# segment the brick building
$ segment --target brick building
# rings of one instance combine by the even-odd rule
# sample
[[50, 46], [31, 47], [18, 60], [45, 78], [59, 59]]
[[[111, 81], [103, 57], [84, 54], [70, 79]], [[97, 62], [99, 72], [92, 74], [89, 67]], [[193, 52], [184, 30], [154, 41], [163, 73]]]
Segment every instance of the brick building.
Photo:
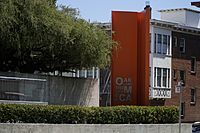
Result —
[[[161, 20], [152, 20], [150, 25], [152, 25], [161, 31], [165, 30], [169, 33], [171, 48], [172, 53], [171, 55], [159, 57], [159, 60], [155, 60], [155, 58], [153, 55], [153, 64], [157, 64], [163, 67], [155, 67], [160, 69], [151, 73], [154, 75], [149, 79], [153, 79], [151, 86], [155, 89], [159, 90], [164, 90], [171, 89], [168, 93], [154, 91], [151, 98], [151, 105], [163, 105], [167, 106], [172, 105], [179, 106], [179, 93], [176, 92], [176, 86], [179, 81], [183, 81], [183, 97], [181, 110], [182, 118], [182, 122], [189, 122], [200, 121], [200, 60], [200, 22], [199, 24], [200, 16], [200, 12], [195, 10], [184, 8], [177, 9], [160, 10], [161, 14]], [[162, 32], [158, 33], [150, 33], [155, 35], [160, 34], [160, 43], [159, 42], [158, 36], [156, 40], [152, 41], [152, 49], [155, 49], [153, 52], [159, 54], [155, 52], [156, 48], [153, 47], [159, 47], [162, 51], [164, 44]], [[170, 72], [171, 74], [170, 78], [171, 86], [169, 84], [169, 88], [163, 88], [163, 83], [167, 76], [162, 69], [167, 69], [165, 68], [169, 68]], [[171, 57], [171, 66], [169, 67], [169, 62], [167, 66], [166, 64], [167, 60], [166, 59], [167, 57]], [[169, 93], [170, 95], [169, 96], [165, 95]], [[158, 53], [162, 55], [162, 52]], [[165, 60], [165, 64], [162, 62]], [[156, 46], [159, 44], [161, 46]]]
[[[183, 94], [182, 111], [182, 115], [183, 121], [188, 122], [200, 121], [200, 68], [200, 34], [192, 33], [191, 31], [186, 33], [174, 31], [172, 33], [173, 38], [172, 47], [173, 45], [172, 52], [172, 88], [171, 95], [172, 95], [171, 99], [166, 99], [165, 104], [166, 105], [179, 105], [179, 94], [175, 92], [175, 85], [176, 87], [178, 81], [182, 80], [184, 84], [183, 85]], [[200, 31], [199, 28], [198, 31]]]

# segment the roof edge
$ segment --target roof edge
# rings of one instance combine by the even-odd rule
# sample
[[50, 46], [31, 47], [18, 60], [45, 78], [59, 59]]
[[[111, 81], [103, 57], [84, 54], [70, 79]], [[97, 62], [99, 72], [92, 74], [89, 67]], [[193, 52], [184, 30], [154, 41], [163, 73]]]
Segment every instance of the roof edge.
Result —
[[187, 8], [177, 8], [173, 9], [166, 9], [158, 10], [158, 12], [165, 12], [178, 11], [184, 10], [193, 12], [198, 13], [200, 13], [200, 11]]

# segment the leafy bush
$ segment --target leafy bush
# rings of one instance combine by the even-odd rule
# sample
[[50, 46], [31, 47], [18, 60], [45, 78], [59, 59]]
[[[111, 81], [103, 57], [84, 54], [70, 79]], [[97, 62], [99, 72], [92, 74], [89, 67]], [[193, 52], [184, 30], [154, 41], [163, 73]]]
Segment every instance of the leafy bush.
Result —
[[104, 107], [91, 107], [69, 106], [64, 106], [42, 105], [22, 105], [0, 104], [0, 123], [52, 123], [59, 124], [63, 123], [68, 124], [97, 124], [136, 124], [141, 123], [145, 124], [168, 123], [174, 123], [178, 122], [178, 111], [177, 107], [149, 107], [127, 106]]

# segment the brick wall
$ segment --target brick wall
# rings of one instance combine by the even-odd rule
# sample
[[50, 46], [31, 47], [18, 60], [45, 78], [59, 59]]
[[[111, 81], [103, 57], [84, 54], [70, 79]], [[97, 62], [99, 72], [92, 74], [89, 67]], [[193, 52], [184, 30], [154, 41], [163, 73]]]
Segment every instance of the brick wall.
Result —
[[[165, 101], [165, 105], [174, 105], [179, 106], [179, 94], [175, 92], [175, 87], [180, 79], [180, 70], [186, 71], [185, 72], [185, 85], [183, 91], [183, 100], [185, 109], [184, 110], [183, 122], [189, 122], [200, 121], [200, 51], [199, 53], [200, 47], [200, 36], [198, 35], [184, 33], [172, 31], [172, 38], [176, 37], [177, 39], [177, 44], [175, 44], [175, 41], [172, 41], [172, 82], [171, 99], [166, 99]], [[192, 57], [196, 57], [196, 73], [191, 73], [191, 61]], [[196, 95], [196, 100], [195, 104], [191, 104], [190, 99], [191, 101], [191, 89], [195, 87]], [[185, 53], [181, 53], [180, 50], [180, 41], [183, 37], [185, 40]], [[173, 70], [176, 70], [176, 74], [175, 79], [173, 75]]]
[[[179, 71], [181, 70], [185, 70], [185, 85], [183, 91], [183, 101], [185, 104], [185, 114], [184, 112], [183, 122], [189, 122], [200, 121], [200, 61], [197, 61], [197, 69], [196, 74], [192, 74], [190, 70], [191, 65], [191, 61], [190, 60], [180, 59], [173, 58], [172, 61], [172, 69], [175, 69], [176, 71], [176, 79], [175, 77], [174, 79], [172, 75], [172, 96], [171, 99], [166, 99], [165, 104], [166, 105], [174, 105], [179, 106], [179, 94], [177, 93], [175, 93], [175, 86], [180, 79], [179, 75]], [[195, 104], [191, 104], [190, 102], [191, 94], [191, 88], [195, 88], [196, 90], [196, 100]]]

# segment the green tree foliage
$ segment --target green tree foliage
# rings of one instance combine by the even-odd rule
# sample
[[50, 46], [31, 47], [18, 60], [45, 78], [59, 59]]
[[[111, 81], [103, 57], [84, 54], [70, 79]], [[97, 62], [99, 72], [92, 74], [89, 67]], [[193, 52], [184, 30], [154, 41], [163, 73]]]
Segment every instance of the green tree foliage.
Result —
[[72, 69], [88, 68], [94, 66], [103, 67], [110, 63], [111, 50], [114, 44], [110, 37], [102, 30], [84, 20], [77, 17], [78, 13], [75, 9], [63, 6], [58, 10], [55, 6], [55, 0], [0, 0], [0, 67], [0, 71], [15, 71], [32, 73], [36, 70], [43, 72], [49, 72], [57, 70], [60, 71], [65, 71]]

